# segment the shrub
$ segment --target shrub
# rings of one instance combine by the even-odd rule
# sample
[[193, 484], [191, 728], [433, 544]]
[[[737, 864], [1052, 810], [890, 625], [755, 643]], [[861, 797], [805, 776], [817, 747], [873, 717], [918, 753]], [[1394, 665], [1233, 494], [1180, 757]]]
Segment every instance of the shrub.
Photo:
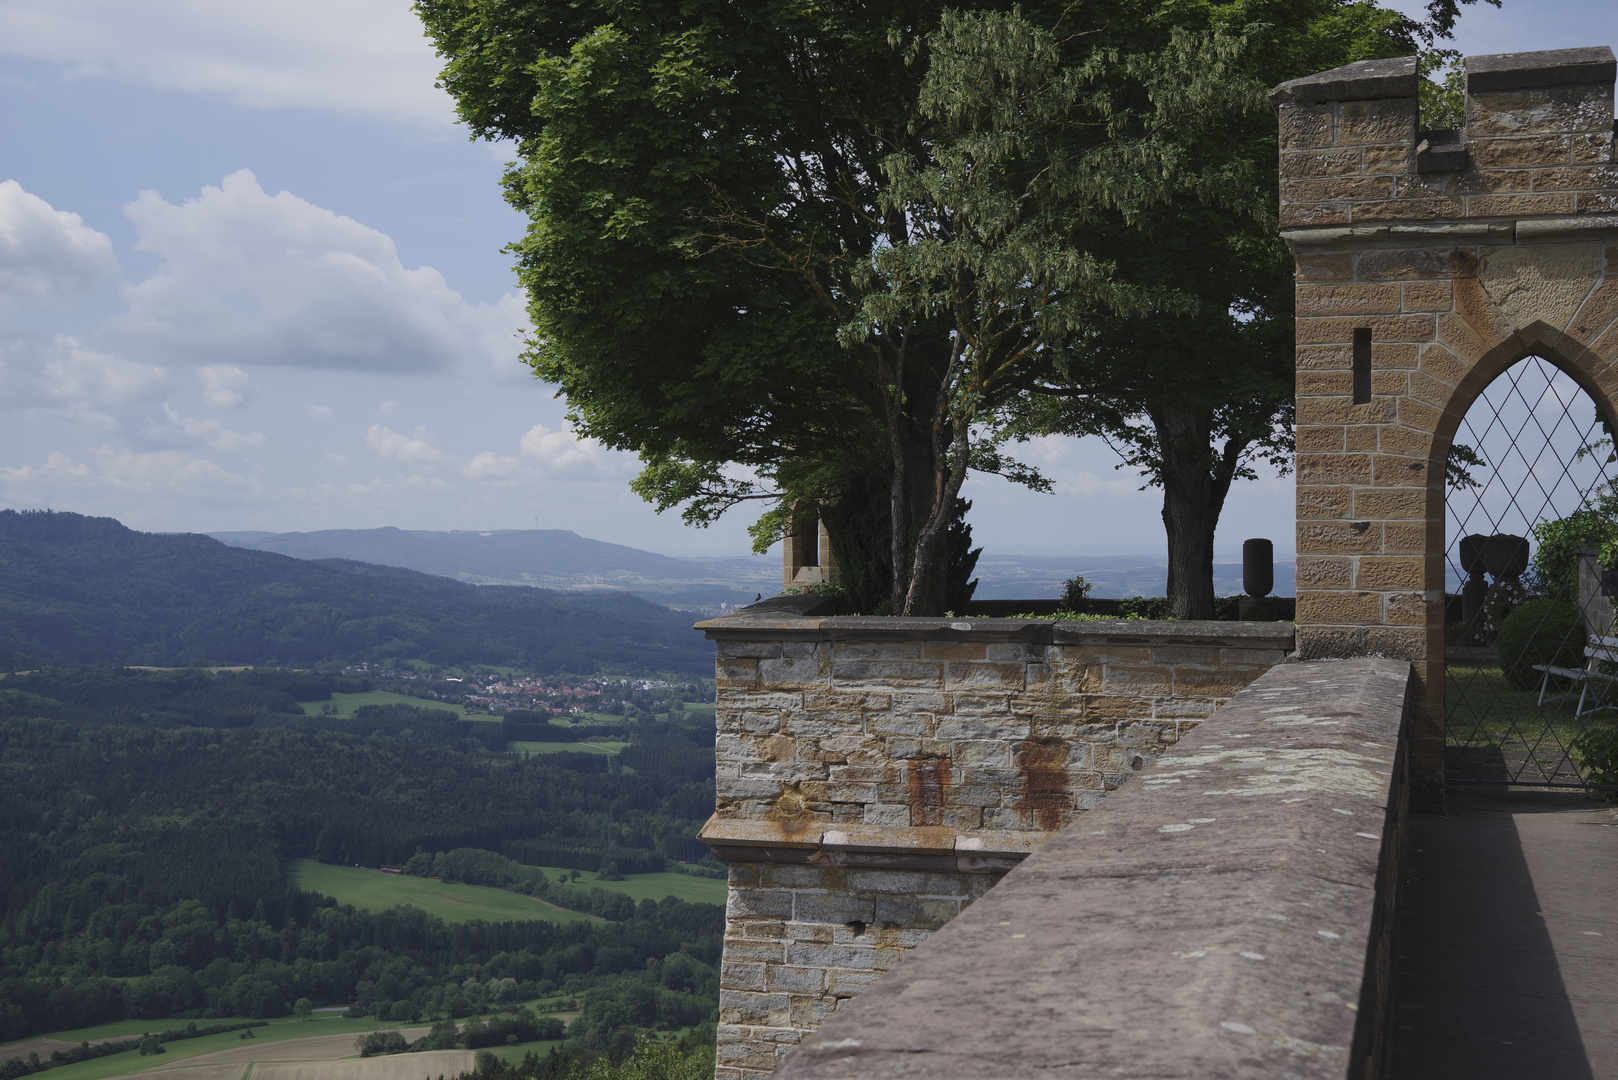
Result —
[[1569, 602], [1544, 598], [1525, 601], [1510, 612], [1500, 629], [1496, 644], [1501, 669], [1508, 684], [1519, 690], [1532, 690], [1539, 684], [1541, 674], [1533, 669], [1535, 664], [1579, 668], [1583, 662], [1583, 634], [1582, 621], [1577, 607]]
[[1574, 756], [1580, 765], [1585, 779], [1589, 783], [1604, 788], [1591, 794], [1610, 802], [1618, 802], [1618, 739], [1618, 729], [1609, 723], [1595, 725], [1574, 740], [1571, 745]]

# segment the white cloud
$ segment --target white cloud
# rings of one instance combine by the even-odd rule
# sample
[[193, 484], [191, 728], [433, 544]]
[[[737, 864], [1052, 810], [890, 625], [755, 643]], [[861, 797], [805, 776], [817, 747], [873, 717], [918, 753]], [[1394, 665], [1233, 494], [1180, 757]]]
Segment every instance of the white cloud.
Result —
[[202, 366], [197, 369], [197, 375], [203, 389], [203, 404], [213, 408], [230, 408], [243, 406], [253, 393], [249, 374], [236, 366], [220, 364]]
[[149, 190], [124, 208], [140, 235], [135, 249], [161, 256], [165, 263], [148, 279], [124, 288], [129, 312], [111, 325], [113, 333], [166, 355], [204, 362], [226, 357], [236, 362], [371, 371], [441, 372], [475, 356], [495, 364], [513, 359], [521, 348], [515, 336], [525, 324], [519, 304], [467, 304], [432, 267], [406, 269], [388, 235], [283, 192], [269, 196], [250, 171], [240, 170], [177, 207]]
[[333, 415], [333, 411], [330, 407], [310, 404], [307, 411], [309, 416], [314, 419], [327, 420], [331, 419]]
[[262, 445], [266, 438], [261, 432], [241, 432], [226, 428], [220, 420], [211, 418], [204, 420], [184, 417], [166, 403], [163, 407], [166, 420], [165, 424], [151, 423], [145, 432], [149, 438], [165, 441], [186, 441], [201, 442], [216, 450], [233, 450]]
[[327, 452], [323, 455], [330, 464], [341, 467], [345, 467], [353, 464], [352, 459], [343, 454], [332, 452]]
[[15, 180], [0, 181], [0, 307], [25, 304], [61, 303], [75, 298], [118, 271], [110, 237], [85, 225], [80, 215], [55, 210], [50, 204], [23, 189]]
[[378, 407], [378, 413], [383, 416], [391, 416], [397, 413], [399, 408], [399, 404], [396, 400], [388, 399], [381, 402]]
[[485, 451], [472, 458], [462, 470], [463, 475], [471, 479], [485, 480], [490, 479], [503, 479], [513, 476], [519, 469], [518, 459], [498, 455], [492, 451]]
[[588, 471], [603, 474], [618, 474], [624, 472], [632, 460], [629, 455], [608, 450], [592, 438], [579, 439], [569, 431], [548, 429], [542, 422], [531, 428], [520, 440], [520, 447], [524, 455], [537, 459], [547, 472], [559, 473]]
[[60, 334], [47, 343], [27, 341], [0, 342], [0, 408], [42, 406], [84, 411], [127, 405], [152, 398], [168, 386], [168, 376], [163, 368], [129, 361], [114, 354], [90, 349], [74, 338]]
[[428, 433], [419, 428], [409, 435], [402, 434], [382, 425], [373, 425], [367, 430], [366, 439], [368, 447], [379, 456], [404, 463], [416, 463], [435, 462], [444, 459], [444, 454], [431, 445]]
[[0, 482], [14, 499], [29, 501], [59, 501], [62, 493], [100, 491], [139, 496], [163, 496], [185, 498], [224, 497], [238, 499], [256, 494], [257, 485], [190, 451], [173, 450], [144, 453], [122, 450], [103, 444], [92, 454], [92, 463], [77, 461], [58, 451], [52, 452], [41, 466], [0, 467]]
[[409, 4], [400, 0], [266, 0], [256, 3], [226, 3], [191, 0], [9, 0], [0, 7], [0, 52], [71, 65], [74, 74], [222, 96], [236, 104], [257, 107], [301, 107], [448, 129], [455, 120], [449, 95], [433, 86], [441, 66]]

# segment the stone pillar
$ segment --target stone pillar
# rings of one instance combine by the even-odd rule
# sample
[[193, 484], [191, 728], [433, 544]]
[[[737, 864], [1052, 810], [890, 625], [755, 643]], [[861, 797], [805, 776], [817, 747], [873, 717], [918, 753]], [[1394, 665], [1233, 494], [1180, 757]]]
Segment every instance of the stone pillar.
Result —
[[1416, 58], [1363, 62], [1283, 84], [1272, 93], [1280, 124], [1282, 233], [1297, 260], [1297, 615], [1299, 654], [1310, 658], [1382, 655], [1412, 661], [1423, 689], [1413, 720], [1414, 798], [1429, 807], [1441, 804], [1444, 762], [1443, 624], [1446, 454], [1461, 418], [1487, 383], [1530, 354], [1552, 361], [1576, 380], [1611, 417], [1618, 417], [1618, 166], [1614, 163], [1613, 52], [1603, 47], [1467, 58], [1466, 126], [1462, 131], [1419, 132]]

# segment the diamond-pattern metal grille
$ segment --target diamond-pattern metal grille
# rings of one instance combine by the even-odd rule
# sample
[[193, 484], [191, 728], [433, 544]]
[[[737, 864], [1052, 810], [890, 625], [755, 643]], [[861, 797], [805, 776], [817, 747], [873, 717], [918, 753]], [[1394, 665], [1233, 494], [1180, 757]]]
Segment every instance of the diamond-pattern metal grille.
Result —
[[1459, 426], [1447, 473], [1446, 522], [1446, 765], [1448, 782], [1608, 788], [1618, 729], [1618, 630], [1614, 626], [1614, 598], [1603, 597], [1598, 556], [1602, 533], [1618, 527], [1612, 448], [1591, 398], [1553, 364], [1533, 356], [1510, 368], [1486, 388]]

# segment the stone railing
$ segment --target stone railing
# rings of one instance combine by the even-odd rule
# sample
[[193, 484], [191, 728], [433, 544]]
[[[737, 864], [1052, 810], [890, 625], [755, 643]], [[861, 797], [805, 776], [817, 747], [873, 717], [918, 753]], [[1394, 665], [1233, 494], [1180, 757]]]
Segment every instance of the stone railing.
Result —
[[1360, 1078], [1378, 1076], [1386, 1033], [1393, 905], [1404, 831], [1406, 721], [1414, 694], [1410, 663], [1375, 658], [1285, 664], [1272, 669], [1119, 790], [1041, 846], [976, 903], [920, 945], [899, 966], [839, 1010], [777, 1069], [779, 1080], [858, 1080], [920, 1076], [1042, 1077], [1073, 1076]]
[[717, 808], [700, 837], [732, 865], [720, 999], [719, 1076], [739, 1080], [768, 1073], [782, 1055], [908, 951], [955, 917], [1057, 830], [1088, 811], [1292, 650], [1291, 624], [816, 617], [813, 597], [781, 597], [699, 626], [717, 643]]

